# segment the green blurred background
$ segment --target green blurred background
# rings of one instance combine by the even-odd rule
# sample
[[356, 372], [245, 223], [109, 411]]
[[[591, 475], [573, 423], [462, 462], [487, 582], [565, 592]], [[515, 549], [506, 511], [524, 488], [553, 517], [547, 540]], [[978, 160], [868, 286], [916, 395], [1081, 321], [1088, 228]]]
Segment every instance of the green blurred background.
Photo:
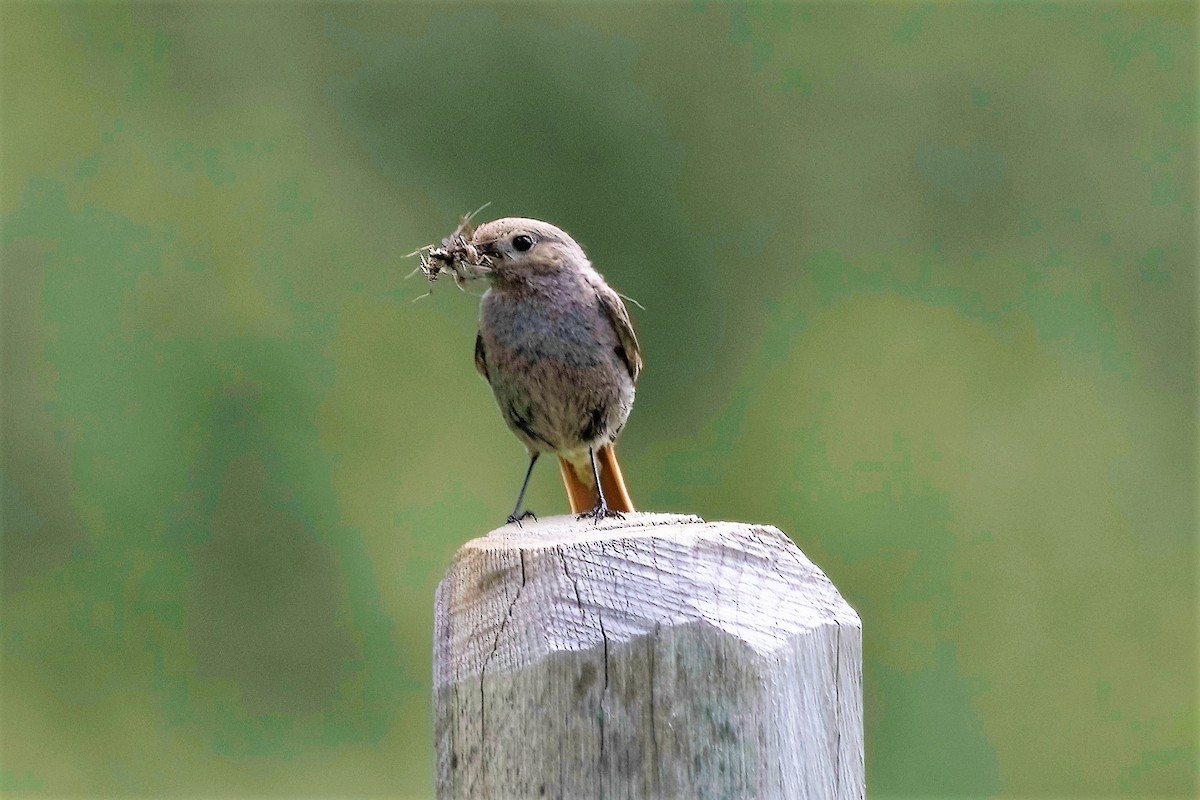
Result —
[[[353, 4], [3, 5], [2, 14], [3, 418], [2, 788], [5, 796], [428, 796], [432, 793], [431, 612], [434, 588], [457, 546], [504, 520], [526, 463], [471, 363], [477, 299], [441, 282], [429, 298], [404, 254], [447, 233], [460, 214], [491, 200], [484, 217], [534, 215], [569, 229], [615, 286], [647, 307], [632, 310], [648, 362], [620, 452], [641, 508], [779, 525], [828, 573], [864, 619], [868, 782], [873, 797], [1186, 797], [1196, 793], [1196, 8], [1195, 4], [443, 5]], [[567, 508], [554, 468], [536, 473], [529, 505], [545, 515]]]

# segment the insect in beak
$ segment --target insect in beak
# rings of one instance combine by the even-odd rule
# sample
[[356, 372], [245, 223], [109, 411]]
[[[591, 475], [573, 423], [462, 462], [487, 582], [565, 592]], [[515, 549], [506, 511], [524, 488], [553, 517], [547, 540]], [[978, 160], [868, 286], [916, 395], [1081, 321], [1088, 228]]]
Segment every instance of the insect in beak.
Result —
[[499, 254], [493, 241], [477, 243], [473, 245], [476, 251], [481, 255], [485, 257], [493, 257]]

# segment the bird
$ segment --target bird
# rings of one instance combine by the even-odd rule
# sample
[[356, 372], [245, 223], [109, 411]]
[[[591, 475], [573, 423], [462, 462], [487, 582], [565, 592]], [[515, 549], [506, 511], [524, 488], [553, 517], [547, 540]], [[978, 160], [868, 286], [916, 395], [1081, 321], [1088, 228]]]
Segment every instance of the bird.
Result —
[[480, 271], [489, 285], [481, 299], [474, 357], [476, 369], [489, 385], [505, 423], [527, 450], [529, 461], [509, 523], [518, 523], [534, 514], [520, 511], [535, 463], [542, 453], [556, 455], [573, 514], [597, 521], [635, 510], [613, 448], [629, 416], [642, 363], [641, 349], [623, 301], [593, 266], [582, 248], [567, 232], [545, 221], [507, 216], [474, 228], [469, 243], [488, 268]]

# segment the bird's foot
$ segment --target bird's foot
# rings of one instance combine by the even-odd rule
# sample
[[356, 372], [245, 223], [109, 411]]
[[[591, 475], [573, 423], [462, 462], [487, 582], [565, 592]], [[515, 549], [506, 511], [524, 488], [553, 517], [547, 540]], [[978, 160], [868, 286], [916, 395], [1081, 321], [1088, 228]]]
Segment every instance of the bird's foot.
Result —
[[511, 514], [507, 517], [506, 524], [516, 524], [521, 528], [521, 522], [526, 519], [531, 518], [535, 521], [537, 521], [537, 516], [532, 510], [526, 510], [522, 515]]
[[624, 519], [624, 514], [616, 510], [609, 507], [607, 503], [601, 502], [595, 508], [577, 515], [578, 520], [592, 519], [597, 525], [602, 519], [611, 518]]

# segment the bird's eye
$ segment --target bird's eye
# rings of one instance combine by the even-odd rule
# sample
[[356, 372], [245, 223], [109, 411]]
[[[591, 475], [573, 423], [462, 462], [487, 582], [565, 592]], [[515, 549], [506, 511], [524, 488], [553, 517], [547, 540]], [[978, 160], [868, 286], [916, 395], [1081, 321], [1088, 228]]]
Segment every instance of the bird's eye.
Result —
[[519, 252], [525, 252], [531, 249], [534, 244], [533, 238], [527, 235], [522, 234], [514, 237], [512, 244], [513, 248]]

